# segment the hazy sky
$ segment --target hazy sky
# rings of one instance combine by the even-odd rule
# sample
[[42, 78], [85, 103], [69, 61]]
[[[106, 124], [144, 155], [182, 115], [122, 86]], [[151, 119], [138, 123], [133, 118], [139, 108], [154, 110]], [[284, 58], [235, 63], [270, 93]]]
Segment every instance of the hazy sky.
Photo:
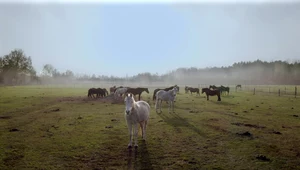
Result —
[[71, 70], [75, 73], [81, 73], [101, 75], [130, 76], [145, 72], [162, 74], [180, 67], [195, 67], [202, 68], [216, 66], [228, 66], [240, 61], [252, 61], [258, 59], [269, 61], [274, 60], [300, 60], [300, 3], [265, 3], [261, 1], [257, 3], [229, 3], [214, 3], [210, 4], [202, 3], [151, 3], [109, 3], [54, 3], [50, 4], [44, 3], [13, 3], [7, 4], [0, 0], [0, 41], [0, 56], [7, 54], [15, 48], [22, 48], [27, 55], [32, 57], [34, 67], [39, 72], [45, 64], [51, 64], [60, 71]]

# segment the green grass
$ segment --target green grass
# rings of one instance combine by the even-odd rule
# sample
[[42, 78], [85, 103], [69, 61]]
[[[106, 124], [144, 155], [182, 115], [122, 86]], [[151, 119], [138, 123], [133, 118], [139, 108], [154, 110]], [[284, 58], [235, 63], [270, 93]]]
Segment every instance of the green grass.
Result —
[[[181, 92], [177, 97], [175, 105], [175, 113], [168, 113], [167, 106], [164, 102], [161, 114], [155, 113], [154, 104], [151, 100], [153, 89], [149, 94], [143, 93], [142, 98], [150, 102], [152, 109], [147, 131], [147, 141], [143, 142], [139, 133], [139, 148], [131, 151], [127, 149], [129, 137], [124, 115], [124, 104], [118, 104], [104, 103], [98, 100], [86, 100], [87, 88], [53, 88], [31, 87], [0, 87], [0, 169], [119, 169], [253, 169], [300, 169], [300, 122], [300, 99], [291, 96], [261, 95], [253, 95], [249, 92], [238, 91], [226, 96], [222, 96], [222, 102], [217, 102], [217, 97], [210, 97], [210, 101], [206, 101], [204, 94], [199, 97], [185, 94], [181, 86]], [[259, 155], [265, 156], [269, 161], [257, 159]], [[248, 131], [252, 136], [237, 135]]]

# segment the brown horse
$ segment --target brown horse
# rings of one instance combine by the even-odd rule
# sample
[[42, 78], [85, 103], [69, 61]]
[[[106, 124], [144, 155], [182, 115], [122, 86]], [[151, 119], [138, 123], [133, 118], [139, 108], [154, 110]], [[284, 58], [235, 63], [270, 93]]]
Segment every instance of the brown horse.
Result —
[[116, 86], [112, 86], [114, 87], [110, 87], [110, 94], [114, 93], [116, 89]]
[[211, 90], [208, 88], [202, 88], [202, 95], [205, 91], [207, 98], [207, 100], [209, 100], [209, 96], [213, 96], [217, 95], [218, 97], [218, 101], [221, 101], [220, 92], [219, 90]]
[[100, 97], [105, 97], [108, 92], [107, 91], [104, 87], [104, 89], [100, 88], [97, 88], [96, 91], [98, 99]]
[[88, 97], [91, 98], [97, 98], [93, 95], [96, 94], [97, 97], [97, 89], [95, 88], [90, 88], [88, 91]]
[[[106, 90], [99, 88], [95, 89], [97, 88], [90, 88], [88, 91], [88, 97], [92, 98], [105, 97], [106, 95], [107, 90], [105, 89]], [[96, 97], [94, 95], [95, 93]]]
[[108, 92], [106, 88], [103, 88], [104, 92], [105, 92], [106, 96], [108, 96]]
[[179, 91], [179, 87], [176, 85], [163, 89], [159, 89], [159, 88], [154, 90], [153, 95], [153, 100], [156, 100], [156, 94], [159, 90], [163, 90], [167, 91], [171, 90], [175, 87], [177, 87], [178, 92]]
[[128, 88], [126, 92], [127, 93], [132, 93], [134, 96], [139, 95], [139, 99], [137, 100], [140, 100], [140, 97], [143, 91], [144, 93], [144, 91], [147, 92], [149, 95], [149, 91], [148, 88], [143, 88], [139, 87], [137, 88]]
[[200, 88], [196, 88], [188, 87], [188, 89], [191, 93], [192, 96], [192, 93], [198, 93], [196, 94], [200, 96], [199, 89]]

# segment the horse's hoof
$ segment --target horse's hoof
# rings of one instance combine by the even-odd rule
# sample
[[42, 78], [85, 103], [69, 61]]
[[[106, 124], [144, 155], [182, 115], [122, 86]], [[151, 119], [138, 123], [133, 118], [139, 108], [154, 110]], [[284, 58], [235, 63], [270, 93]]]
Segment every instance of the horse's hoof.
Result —
[[134, 147], [137, 148], [138, 148], [138, 147], [137, 143]]

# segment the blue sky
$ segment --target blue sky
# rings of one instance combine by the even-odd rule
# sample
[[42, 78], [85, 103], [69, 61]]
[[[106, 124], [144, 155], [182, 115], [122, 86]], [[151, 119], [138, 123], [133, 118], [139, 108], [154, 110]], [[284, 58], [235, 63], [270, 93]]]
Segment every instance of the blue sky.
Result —
[[0, 3], [0, 56], [7, 54], [15, 48], [22, 48], [27, 55], [32, 57], [33, 65], [37, 71], [41, 71], [44, 64], [51, 64], [60, 71], [65, 71], [69, 69], [76, 73], [94, 74], [99, 75], [130, 76], [145, 72], [162, 74], [180, 67], [199, 67], [197, 68], [228, 66], [240, 61], [252, 61], [258, 59], [269, 61], [276, 60], [300, 60], [300, 3], [287, 3], [273, 4], [260, 2], [256, 3], [227, 4], [223, 3], [150, 3], [62, 3], [58, 4], [38, 3], [29, 3], [25, 4], [17, 3]]

